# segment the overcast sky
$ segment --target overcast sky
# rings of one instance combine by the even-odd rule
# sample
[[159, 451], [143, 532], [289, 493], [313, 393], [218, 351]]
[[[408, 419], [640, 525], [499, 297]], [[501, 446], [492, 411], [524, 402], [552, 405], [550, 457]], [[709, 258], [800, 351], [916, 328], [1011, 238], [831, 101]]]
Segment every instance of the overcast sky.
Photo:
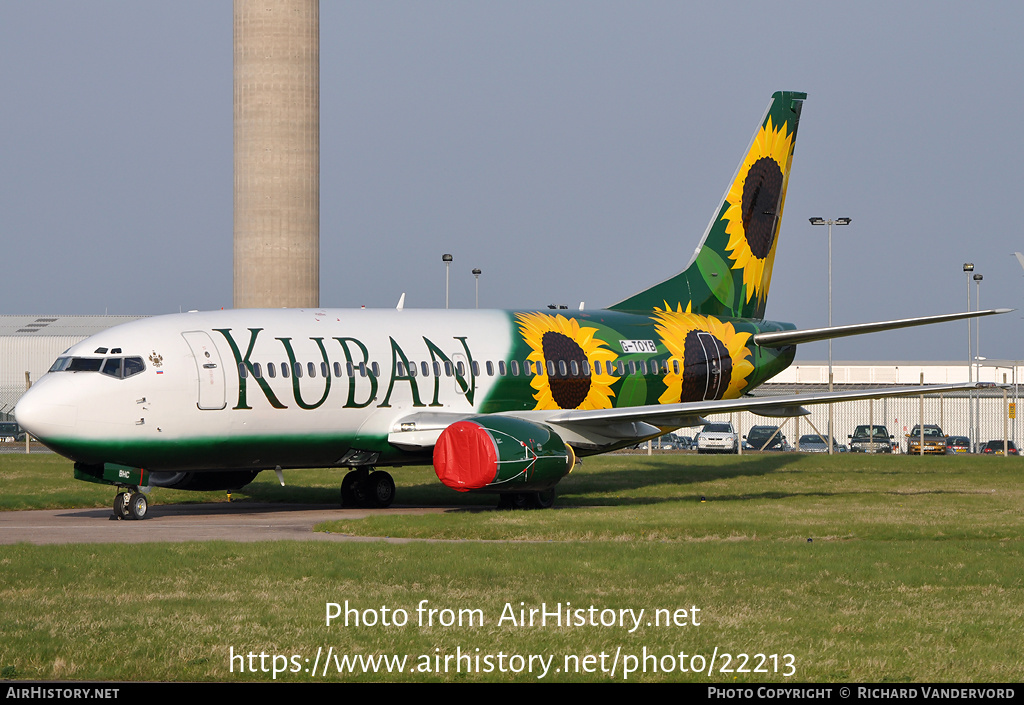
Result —
[[[334, 2], [321, 2], [321, 305], [391, 307], [405, 291], [409, 307], [444, 306], [443, 252], [453, 253], [452, 306], [473, 306], [473, 268], [479, 266], [481, 307], [530, 308], [556, 303], [604, 307], [683, 269], [712, 215], [774, 90], [807, 91], [766, 316], [808, 327], [827, 325], [827, 230], [807, 223], [810, 216], [853, 218], [852, 226], [833, 229], [834, 324], [961, 311], [967, 307], [966, 260], [982, 272], [981, 306], [1024, 308], [1024, 274], [1011, 252], [1024, 249], [1024, 234], [1016, 217], [1024, 184], [1022, 2], [692, 3], [670, 2]], [[232, 10], [230, 2], [7, 2], [0, 4], [0, 228], [5, 265], [1, 314], [161, 313], [230, 307], [232, 262]], [[835, 341], [834, 359], [966, 359], [966, 322]], [[989, 358], [1024, 358], [1024, 315], [1020, 311], [981, 322], [981, 354]], [[825, 359], [826, 343], [801, 346], [799, 360]]]

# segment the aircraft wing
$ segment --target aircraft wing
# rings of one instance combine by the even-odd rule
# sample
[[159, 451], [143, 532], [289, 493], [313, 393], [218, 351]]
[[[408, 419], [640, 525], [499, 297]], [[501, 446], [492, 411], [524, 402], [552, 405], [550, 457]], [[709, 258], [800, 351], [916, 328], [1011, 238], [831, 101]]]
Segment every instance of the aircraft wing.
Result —
[[600, 410], [570, 410], [548, 413], [545, 422], [556, 424], [580, 423], [587, 424], [596, 424], [630, 420], [653, 422], [670, 421], [676, 418], [703, 416], [713, 414], [749, 411], [765, 416], [796, 416], [809, 414], [803, 405], [872, 399], [899, 396], [914, 396], [978, 389], [980, 384], [923, 385], [831, 392], [766, 396], [746, 396], [735, 399], [730, 399], [617, 408]]
[[[833, 392], [823, 392], [769, 396], [746, 396], [734, 399], [651, 405], [594, 410], [543, 410], [497, 413], [557, 428], [565, 441], [579, 448], [599, 449], [629, 441], [636, 441], [660, 435], [668, 429], [705, 424], [705, 415], [746, 411], [769, 417], [790, 417], [810, 414], [803, 405], [841, 402], [899, 396], [915, 396], [976, 389], [986, 385], [961, 383], [957, 384], [908, 386]], [[388, 438], [393, 445], [408, 450], [427, 450], [433, 446], [444, 429], [451, 423], [480, 415], [425, 412], [419, 412], [400, 419], [394, 426]]]
[[745, 396], [737, 399], [705, 401], [596, 410], [570, 410], [551, 412], [527, 412], [514, 415], [550, 425], [561, 431], [565, 440], [581, 448], [599, 448], [610, 441], [641, 440], [660, 435], [670, 428], [700, 425], [706, 422], [705, 415], [746, 411], [769, 417], [790, 417], [810, 414], [803, 405], [852, 401], [900, 396], [915, 396], [976, 389], [986, 385], [962, 383], [958, 384], [908, 386], [847, 391], [767, 396]]

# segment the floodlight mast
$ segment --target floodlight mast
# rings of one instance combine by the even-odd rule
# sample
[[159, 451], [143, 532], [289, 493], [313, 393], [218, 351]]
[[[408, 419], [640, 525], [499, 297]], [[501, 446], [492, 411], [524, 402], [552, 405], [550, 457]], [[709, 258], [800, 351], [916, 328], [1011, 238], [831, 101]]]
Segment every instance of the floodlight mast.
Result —
[[[828, 326], [832, 327], [832, 225], [849, 225], [852, 221], [848, 217], [833, 219], [824, 219], [820, 217], [810, 217], [809, 222], [813, 225], [828, 225]], [[833, 391], [833, 376], [832, 343], [831, 337], [828, 342], [828, 376], [829, 392]], [[828, 432], [829, 436], [828, 451], [829, 455], [833, 455], [833, 406], [828, 404], [829, 411]]]
[[445, 264], [446, 273], [445, 282], [445, 308], [449, 309], [449, 275], [450, 265], [453, 260], [453, 256], [447, 253], [442, 255], [442, 260]]

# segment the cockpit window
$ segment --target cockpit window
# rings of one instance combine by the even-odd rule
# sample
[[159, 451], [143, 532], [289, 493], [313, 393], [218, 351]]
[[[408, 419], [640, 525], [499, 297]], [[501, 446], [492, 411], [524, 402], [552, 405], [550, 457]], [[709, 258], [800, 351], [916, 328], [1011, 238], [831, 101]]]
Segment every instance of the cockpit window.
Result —
[[104, 363], [103, 367], [100, 371], [104, 374], [117, 378], [121, 378], [123, 359], [121, 358], [107, 358]]
[[52, 365], [48, 372], [56, 372], [63, 371], [70, 361], [72, 359], [69, 357], [59, 357]]
[[49, 372], [98, 372], [119, 379], [131, 377], [144, 371], [145, 365], [142, 357], [120, 357], [98, 358], [72, 357], [60, 357], [50, 368]]
[[104, 361], [104, 358], [72, 358], [70, 362], [65, 369], [70, 372], [98, 372]]
[[141, 357], [129, 357], [124, 359], [123, 377], [127, 378], [144, 371], [145, 365]]

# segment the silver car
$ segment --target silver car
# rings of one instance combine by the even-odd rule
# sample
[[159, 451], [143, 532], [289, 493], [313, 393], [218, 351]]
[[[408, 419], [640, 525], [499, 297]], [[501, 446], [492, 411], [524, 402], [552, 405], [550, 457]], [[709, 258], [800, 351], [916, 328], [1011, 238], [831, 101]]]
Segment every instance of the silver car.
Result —
[[728, 423], [712, 423], [706, 424], [696, 438], [697, 449], [699, 454], [714, 453], [738, 453], [738, 436], [732, 424]]

